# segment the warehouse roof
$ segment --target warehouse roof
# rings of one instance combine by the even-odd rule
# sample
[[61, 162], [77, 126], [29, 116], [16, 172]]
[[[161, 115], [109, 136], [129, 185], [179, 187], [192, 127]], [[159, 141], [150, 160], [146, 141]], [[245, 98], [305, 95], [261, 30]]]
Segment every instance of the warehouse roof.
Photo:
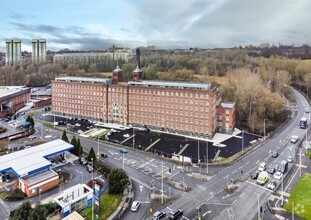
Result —
[[55, 81], [72, 82], [82, 82], [80, 83], [86, 82], [91, 83], [108, 84], [113, 84], [113, 79], [111, 78], [98, 78], [82, 77], [57, 77], [59, 78], [55, 78]]
[[60, 139], [59, 139], [46, 143], [33, 147], [12, 153], [5, 155], [0, 157], [0, 172], [4, 172], [9, 170], [13, 172], [17, 177], [21, 177], [29, 175], [40, 171], [48, 168], [52, 166], [51, 162], [46, 159], [48, 157], [60, 153], [73, 149], [73, 145], [70, 144]]
[[206, 90], [210, 90], [211, 88], [211, 84], [209, 83], [196, 83], [182, 82], [178, 82], [160, 81], [152, 81], [142, 80], [140, 81], [129, 81], [128, 83], [129, 85], [147, 87], [153, 87], [168, 88], [187, 89], [193, 89]]

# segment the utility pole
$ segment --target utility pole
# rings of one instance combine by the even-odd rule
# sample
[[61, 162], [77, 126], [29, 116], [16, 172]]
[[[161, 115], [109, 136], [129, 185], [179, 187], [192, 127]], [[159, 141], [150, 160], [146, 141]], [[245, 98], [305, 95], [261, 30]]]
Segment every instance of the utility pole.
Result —
[[242, 156], [244, 152], [244, 129], [242, 132]]
[[208, 167], [208, 143], [206, 140], [206, 175], [208, 175], [208, 170], [209, 172]]
[[[94, 194], [93, 192], [92, 205], [92, 220], [94, 219]], [[92, 188], [94, 193], [94, 169], [92, 172], [92, 181], [91, 179], [92, 183]], [[93, 168], [93, 159], [95, 158], [91, 158], [92, 166]]]
[[256, 193], [258, 202], [258, 220], [262, 219], [260, 217], [260, 205], [259, 198], [259, 194]]
[[163, 206], [163, 160], [162, 162], [162, 182], [161, 186], [162, 190], [161, 197], [161, 203]]

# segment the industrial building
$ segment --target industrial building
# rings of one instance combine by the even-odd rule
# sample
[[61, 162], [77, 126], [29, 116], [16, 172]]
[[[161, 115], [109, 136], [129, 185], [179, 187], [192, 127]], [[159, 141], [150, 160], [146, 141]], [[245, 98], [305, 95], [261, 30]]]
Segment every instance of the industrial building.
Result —
[[31, 89], [23, 86], [0, 86], [0, 117], [5, 117], [5, 116], [14, 114], [19, 109], [25, 106], [26, 102], [30, 100], [31, 98]]
[[41, 64], [46, 62], [46, 40], [44, 39], [33, 39], [32, 42], [32, 64]]
[[5, 41], [6, 47], [6, 56], [5, 58], [6, 62], [6, 66], [15, 66], [20, 64], [21, 62], [21, 40], [15, 39], [10, 39]]
[[58, 139], [53, 141], [19, 151], [4, 155], [0, 157], [0, 173], [11, 171], [18, 179], [18, 184], [20, 189], [28, 196], [33, 196], [43, 192], [52, 188], [58, 185], [58, 174], [51, 170], [48, 170], [52, 167], [52, 163], [46, 158], [74, 149], [74, 146], [60, 139]]

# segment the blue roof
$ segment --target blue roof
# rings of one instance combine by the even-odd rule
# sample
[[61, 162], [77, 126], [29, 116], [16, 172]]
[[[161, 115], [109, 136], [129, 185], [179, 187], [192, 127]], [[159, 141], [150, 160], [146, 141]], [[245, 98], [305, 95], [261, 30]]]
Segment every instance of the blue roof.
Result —
[[22, 124], [20, 125], [24, 126], [31, 125], [31, 123], [26, 121], [20, 123]]

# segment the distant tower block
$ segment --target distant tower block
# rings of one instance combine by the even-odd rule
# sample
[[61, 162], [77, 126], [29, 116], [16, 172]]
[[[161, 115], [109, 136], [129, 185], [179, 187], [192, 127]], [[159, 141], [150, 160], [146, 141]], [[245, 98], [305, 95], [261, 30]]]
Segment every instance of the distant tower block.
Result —
[[122, 68], [121, 70], [119, 66], [117, 66], [115, 70], [113, 72], [113, 77], [116, 82], [122, 82], [123, 74]]
[[139, 69], [138, 65], [137, 68], [133, 71], [132, 76], [133, 81], [142, 80], [142, 73], [143, 73], [141, 69]]
[[46, 59], [46, 40], [44, 39], [33, 39], [32, 42], [32, 63], [34, 64], [38, 64], [45, 63]]
[[10, 38], [10, 40], [6, 40], [6, 66], [14, 66], [20, 64], [21, 60], [21, 40], [15, 39], [11, 40]]

